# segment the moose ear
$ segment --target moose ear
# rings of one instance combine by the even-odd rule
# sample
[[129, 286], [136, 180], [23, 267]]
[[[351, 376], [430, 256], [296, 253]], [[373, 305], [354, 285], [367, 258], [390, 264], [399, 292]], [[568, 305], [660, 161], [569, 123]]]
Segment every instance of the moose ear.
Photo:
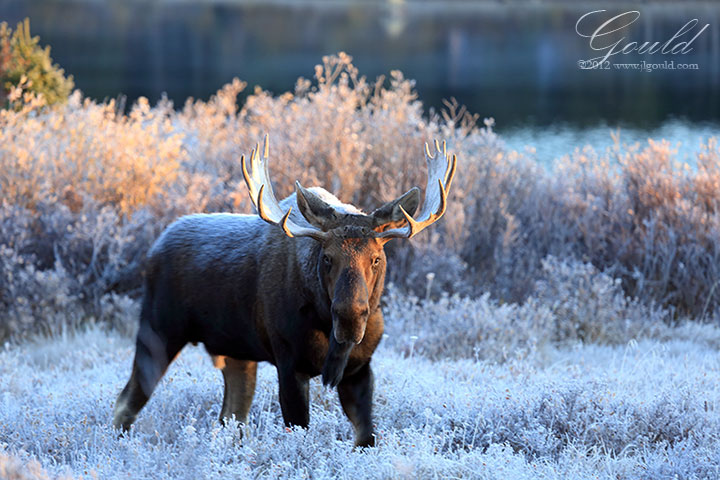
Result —
[[296, 198], [299, 210], [306, 220], [312, 225], [323, 230], [327, 230], [328, 225], [337, 220], [335, 209], [329, 204], [320, 198], [311, 191], [303, 187], [300, 183], [296, 181]]
[[416, 187], [413, 188], [398, 198], [385, 204], [371, 213], [371, 217], [373, 217], [374, 224], [376, 228], [380, 227], [384, 230], [390, 228], [396, 228], [398, 223], [406, 221], [400, 207], [402, 207], [409, 215], [413, 215], [417, 209], [419, 204], [419, 196], [420, 190]]

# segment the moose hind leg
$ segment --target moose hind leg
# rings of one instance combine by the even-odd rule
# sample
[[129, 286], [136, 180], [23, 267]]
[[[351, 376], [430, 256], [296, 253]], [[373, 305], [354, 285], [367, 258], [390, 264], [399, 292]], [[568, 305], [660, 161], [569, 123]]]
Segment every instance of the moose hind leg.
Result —
[[344, 411], [352, 423], [354, 427], [356, 437], [355, 441], [355, 445], [359, 447], [367, 447], [375, 445], [375, 440], [372, 421], [373, 374], [369, 364], [365, 364], [360, 370], [349, 377], [345, 377], [338, 385], [338, 392], [340, 401]]
[[224, 424], [226, 419], [230, 419], [234, 414], [237, 421], [241, 423], [246, 423], [256, 387], [257, 362], [251, 361], [238, 360], [230, 357], [220, 356], [214, 356], [213, 359], [216, 367], [220, 368], [222, 372], [224, 380], [224, 397], [222, 409], [220, 415], [220, 421]]
[[168, 342], [163, 340], [149, 328], [141, 328], [137, 338], [136, 351], [130, 379], [118, 397], [115, 406], [113, 424], [115, 428], [119, 428], [126, 432], [134, 422], [139, 412], [146, 403], [171, 362], [183, 347], [185, 343], [175, 342]]

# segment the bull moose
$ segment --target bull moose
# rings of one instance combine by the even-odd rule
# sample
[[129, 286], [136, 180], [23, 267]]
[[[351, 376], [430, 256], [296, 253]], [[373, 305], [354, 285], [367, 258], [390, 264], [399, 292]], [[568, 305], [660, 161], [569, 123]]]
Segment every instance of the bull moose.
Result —
[[171, 362], [186, 344], [202, 342], [224, 377], [224, 397], [220, 420], [233, 417], [245, 423], [255, 391], [257, 362], [268, 361], [277, 368], [281, 409], [285, 425], [309, 426], [309, 379], [320, 374], [324, 384], [337, 388], [342, 408], [354, 426], [356, 446], [374, 446], [372, 418], [373, 375], [369, 361], [383, 334], [384, 322], [379, 306], [386, 272], [385, 243], [394, 238], [411, 238], [443, 216], [446, 208], [446, 197], [455, 172], [457, 159], [436, 141], [434, 155], [425, 143], [428, 177], [422, 209], [416, 219], [420, 190], [416, 187], [367, 215], [321, 188], [304, 188], [296, 181], [296, 192], [278, 204], [268, 174], [268, 139], [266, 135], [262, 159], [257, 144], [250, 156], [249, 166], [242, 156], [242, 171], [258, 215], [218, 213], [185, 215], [165, 229], [148, 253], [147, 272], [131, 377], [116, 401], [113, 425], [127, 432]]

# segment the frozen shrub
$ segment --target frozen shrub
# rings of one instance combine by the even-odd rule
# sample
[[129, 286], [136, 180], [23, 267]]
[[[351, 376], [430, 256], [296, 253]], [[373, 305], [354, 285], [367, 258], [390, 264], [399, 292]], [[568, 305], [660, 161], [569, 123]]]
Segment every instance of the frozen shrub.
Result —
[[498, 149], [491, 129], [492, 123], [488, 122], [481, 134], [471, 136], [463, 141], [459, 155], [462, 172], [453, 187], [458, 200], [453, 212], [449, 212], [448, 228], [455, 228], [460, 241], [458, 246], [460, 255], [471, 267], [476, 278], [476, 284], [491, 291], [504, 301], [520, 301], [530, 292], [540, 260], [546, 255], [550, 232], [545, 236], [534, 234], [534, 230], [543, 225], [538, 219], [543, 203], [542, 177], [546, 174], [529, 159], [513, 152], [508, 152]]
[[[27, 462], [23, 462], [18, 457], [6, 454], [0, 449], [0, 478], [7, 480], [50, 480], [50, 477], [39, 462], [34, 459]], [[69, 479], [71, 477], [64, 477]]]
[[142, 97], [127, 116], [117, 114], [114, 102], [99, 104], [82, 99], [78, 91], [71, 96], [67, 105], [51, 110], [38, 110], [37, 105], [30, 103], [18, 111], [0, 111], [0, 154], [3, 164], [0, 174], [0, 187], [4, 202], [33, 209], [42, 202], [63, 204], [74, 211], [79, 211], [88, 200], [103, 206], [111, 206], [121, 214], [127, 215], [141, 208], [153, 207], [159, 210], [167, 204], [180, 162], [184, 155], [180, 134], [173, 131], [168, 117], [172, 111], [168, 105], [162, 103], [152, 110]]
[[122, 295], [111, 292], [100, 297], [99, 315], [97, 321], [101, 324], [106, 325], [124, 337], [134, 338], [138, 327], [138, 321], [140, 310], [140, 302], [126, 295]]
[[13, 334], [17, 336], [32, 333], [56, 333], [65, 328], [71, 328], [80, 324], [83, 317], [83, 303], [78, 302], [79, 298], [69, 294], [75, 282], [69, 276], [60, 263], [51, 268], [38, 271], [32, 261], [32, 257], [18, 255], [16, 251], [4, 246], [0, 246], [0, 279], [4, 286], [0, 288], [0, 307], [4, 313], [0, 325], [0, 337], [4, 338]]
[[698, 156], [696, 169], [675, 161], [675, 152], [667, 142], [649, 140], [647, 147], [617, 145], [602, 156], [588, 149], [579, 151], [559, 164], [552, 191], [558, 203], [564, 204], [566, 215], [556, 228], [572, 232], [567, 242], [579, 257], [588, 259], [597, 267], [622, 280], [626, 293], [631, 296], [656, 302], [695, 315], [701, 315], [714, 310], [719, 300], [715, 287], [720, 279], [720, 253], [716, 241], [720, 232], [720, 215], [717, 209], [717, 190], [712, 187], [720, 182], [720, 173], [717, 168], [719, 151], [716, 139], [710, 138]]
[[12, 334], [19, 336], [35, 332], [57, 332], [69, 327], [101, 321], [118, 327], [132, 320], [126, 317], [132, 309], [119, 291], [135, 295], [140, 289], [140, 273], [145, 253], [157, 233], [142, 211], [123, 223], [115, 211], [107, 207], [101, 209], [87, 205], [81, 212], [74, 213], [65, 205], [49, 205], [43, 202], [34, 213], [22, 207], [0, 206], [0, 276], [0, 304], [3, 308], [0, 324], [0, 337], [4, 338]]
[[[122, 296], [135, 299], [141, 291], [143, 258], [155, 237], [176, 217], [191, 212], [252, 211], [238, 162], [268, 132], [271, 137], [271, 167], [279, 196], [291, 193], [296, 178], [306, 185], [322, 185], [343, 200], [369, 210], [425, 182], [422, 143], [443, 138], [460, 160], [445, 218], [430, 230], [408, 242], [392, 242], [388, 248], [390, 281], [421, 298], [440, 298], [443, 291], [472, 297], [488, 291], [499, 304], [525, 302], [548, 273], [541, 263], [549, 254], [558, 259], [579, 258], [620, 281], [627, 296], [683, 313], [713, 317], [720, 302], [720, 215], [718, 211], [719, 153], [717, 142], [711, 138], [698, 158], [696, 170], [675, 165], [673, 149], [664, 142], [650, 142], [646, 148], [618, 146], [602, 155], [585, 148], [558, 162], [553, 173], [540, 168], [531, 157], [507, 151], [493, 129], [492, 118], [483, 123], [452, 101], [443, 112], [425, 112], [414, 90], [414, 83], [397, 71], [371, 82], [360, 74], [347, 54], [326, 57], [316, 69], [314, 81], [299, 79], [293, 92], [274, 96], [258, 87], [240, 107], [236, 98], [247, 86], [237, 79], [220, 89], [208, 102], [189, 99], [179, 112], [165, 98], [153, 107], [141, 97], [126, 115], [113, 101], [99, 104], [74, 93], [66, 103], [47, 109], [45, 100], [20, 85], [13, 90], [18, 108], [0, 111], [0, 243], [6, 251], [0, 296], [10, 306], [10, 290], [26, 298], [56, 297], [47, 290], [50, 280], [23, 280], [12, 272], [27, 272], [27, 279], [48, 273], [53, 279], [66, 278], [70, 285], [59, 289], [84, 310], [85, 319], [109, 321], [103, 309]], [[605, 333], [580, 326], [571, 336], [602, 339]], [[19, 307], [0, 312], [0, 323], [14, 314]], [[537, 301], [555, 303], [554, 293]]]
[[666, 339], [673, 335], [690, 339], [710, 345], [714, 345], [718, 340], [702, 330], [702, 326], [692, 323], [684, 323], [680, 329], [668, 327], [671, 317], [667, 310], [627, 298], [619, 281], [597, 270], [593, 265], [573, 260], [565, 260], [549, 257], [542, 261], [543, 269], [533, 294], [522, 303], [502, 303], [491, 298], [489, 292], [474, 298], [443, 294], [436, 300], [429, 294], [422, 300], [390, 285], [384, 298], [387, 344], [407, 355], [418, 355], [435, 360], [446, 358], [472, 358], [502, 362], [520, 359], [540, 354], [552, 346], [571, 345], [578, 343], [624, 344], [633, 339], [651, 338]]
[[385, 298], [386, 336], [384, 343], [408, 355], [418, 355], [432, 359], [453, 358], [479, 359], [503, 362], [509, 359], [521, 359], [547, 345], [551, 338], [553, 315], [548, 308], [532, 300], [521, 306], [517, 304], [499, 304], [486, 294], [474, 299], [456, 295], [450, 296], [445, 295], [436, 301], [421, 301], [416, 297], [403, 294], [390, 286]]
[[597, 270], [593, 265], [572, 260], [560, 260], [551, 256], [542, 261], [542, 275], [536, 286], [534, 297], [539, 303], [548, 307], [555, 317], [553, 341], [567, 341], [580, 340], [584, 342], [624, 343], [631, 338], [636, 338], [653, 325], [667, 319], [667, 312], [628, 299], [621, 286], [621, 281]]
[[386, 281], [402, 286], [404, 290], [421, 298], [438, 298], [443, 294], [458, 294], [464, 296], [472, 296], [478, 293], [471, 283], [472, 273], [459, 255], [446, 248], [436, 248], [428, 244], [421, 244], [416, 247], [404, 245], [400, 242], [390, 242], [385, 248], [387, 255], [392, 260], [387, 272]]

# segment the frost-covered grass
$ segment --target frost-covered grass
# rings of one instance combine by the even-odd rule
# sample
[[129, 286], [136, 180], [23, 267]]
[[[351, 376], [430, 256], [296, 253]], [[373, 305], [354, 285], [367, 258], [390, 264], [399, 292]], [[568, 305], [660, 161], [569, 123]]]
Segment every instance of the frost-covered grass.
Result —
[[[259, 370], [258, 387], [247, 425], [222, 427], [217, 420], [222, 402], [222, 378], [202, 348], [187, 346], [166, 374], [128, 438], [119, 438], [110, 426], [113, 404], [130, 371], [134, 345], [128, 337], [96, 328], [6, 346], [0, 354], [0, 479], [47, 478], [287, 478], [716, 478], [720, 471], [720, 328], [691, 323], [649, 331], [631, 330], [626, 342], [582, 343], [570, 336], [559, 342], [558, 312], [569, 313], [546, 305], [535, 318], [523, 307], [500, 305], [485, 298], [477, 300], [445, 299], [435, 302], [404, 300], [391, 290], [386, 311], [388, 335], [372, 360], [376, 376], [375, 415], [378, 447], [354, 451], [350, 424], [341, 410], [335, 392], [324, 388], [317, 378], [311, 382], [311, 423], [308, 430], [284, 428], [277, 397], [275, 368], [264, 364]], [[627, 306], [604, 320], [625, 323], [631, 309]], [[515, 350], [523, 341], [507, 341], [511, 336], [546, 338], [546, 342], [523, 342], [527, 348]], [[463, 329], [469, 338], [459, 342]]]
[[[0, 354], [0, 478], [302, 478], [718, 478], [720, 474], [719, 360], [720, 252], [720, 144], [711, 137], [700, 149], [693, 169], [679, 164], [672, 146], [659, 140], [632, 146], [616, 144], [604, 153], [585, 149], [560, 159], [551, 173], [507, 147], [492, 131], [492, 120], [476, 126], [477, 117], [450, 103], [447, 112], [425, 112], [414, 91], [414, 83], [397, 71], [373, 84], [364, 78], [342, 53], [316, 67], [315, 83], [300, 78], [294, 92], [275, 96], [258, 89], [239, 107], [235, 98], [246, 85], [234, 80], [207, 102], [190, 100], [178, 112], [166, 101], [152, 107], [142, 98], [124, 115], [113, 102], [98, 104], [74, 94], [66, 104], [48, 110], [40, 99], [16, 90], [17, 108], [0, 111], [0, 340], [12, 339]], [[425, 181], [419, 146], [426, 140], [443, 137], [461, 161], [443, 220], [413, 241], [388, 243], [389, 278], [399, 284], [384, 297], [387, 335], [375, 357], [377, 449], [353, 451], [350, 426], [333, 393], [313, 382], [310, 429], [287, 431], [281, 422], [274, 369], [263, 366], [248, 426], [219, 426], [222, 381], [200, 348], [186, 348], [158, 388], [129, 438], [119, 439], [109, 425], [113, 401], [129, 375], [144, 256], [161, 229], [180, 214], [203, 211], [250, 211], [237, 158], [270, 131], [272, 164], [279, 195], [288, 194], [294, 180], [322, 186], [367, 210]], [[687, 314], [703, 321], [715, 319], [714, 326], [680, 320]]]

